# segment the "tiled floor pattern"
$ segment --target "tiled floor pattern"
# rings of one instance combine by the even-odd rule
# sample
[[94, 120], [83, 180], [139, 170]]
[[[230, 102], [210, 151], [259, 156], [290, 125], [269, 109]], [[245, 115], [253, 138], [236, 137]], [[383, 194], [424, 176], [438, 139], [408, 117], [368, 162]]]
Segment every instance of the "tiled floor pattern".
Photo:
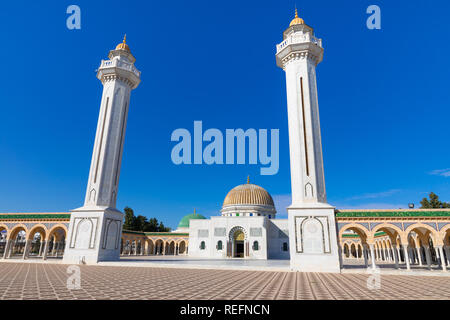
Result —
[[380, 289], [368, 290], [367, 281], [369, 274], [338, 274], [255, 271], [160, 268], [93, 266], [80, 266], [81, 276], [81, 288], [77, 290], [67, 289], [67, 280], [70, 275], [67, 271], [68, 266], [59, 264], [9, 263], [0, 263], [0, 299], [201, 299], [241, 299], [245, 300], [260, 299], [423, 299], [450, 299], [450, 277], [381, 275]]

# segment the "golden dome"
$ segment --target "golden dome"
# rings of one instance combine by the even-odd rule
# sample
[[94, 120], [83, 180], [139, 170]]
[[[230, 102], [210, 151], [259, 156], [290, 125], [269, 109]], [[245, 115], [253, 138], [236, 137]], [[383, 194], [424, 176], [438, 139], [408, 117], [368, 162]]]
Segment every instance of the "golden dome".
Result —
[[130, 48], [129, 47], [126, 43], [126, 33], [123, 40], [123, 42], [117, 45], [115, 50], [124, 50], [130, 52]]
[[257, 185], [250, 184], [248, 180], [247, 184], [244, 184], [237, 186], [230, 191], [225, 198], [223, 206], [236, 205], [257, 205], [274, 206], [273, 200], [270, 194], [263, 188]]
[[303, 19], [298, 17], [298, 13], [296, 8], [295, 10], [295, 18], [291, 21], [289, 27], [290, 25], [290, 27], [294, 25], [305, 24]]

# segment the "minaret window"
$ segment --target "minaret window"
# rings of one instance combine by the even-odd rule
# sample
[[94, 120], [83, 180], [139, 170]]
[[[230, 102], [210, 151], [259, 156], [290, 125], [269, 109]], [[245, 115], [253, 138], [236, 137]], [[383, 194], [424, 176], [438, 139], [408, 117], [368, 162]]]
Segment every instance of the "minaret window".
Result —
[[223, 245], [222, 241], [219, 240], [217, 244], [217, 250], [222, 250], [223, 249]]
[[259, 249], [259, 245], [258, 241], [254, 241], [253, 245], [253, 249], [254, 251], [258, 251]]

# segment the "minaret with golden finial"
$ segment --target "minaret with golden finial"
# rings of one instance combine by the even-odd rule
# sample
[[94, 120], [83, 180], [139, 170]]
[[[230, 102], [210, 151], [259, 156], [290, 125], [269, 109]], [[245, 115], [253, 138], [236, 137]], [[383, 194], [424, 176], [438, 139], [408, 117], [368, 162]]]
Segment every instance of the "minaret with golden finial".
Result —
[[81, 260], [87, 263], [94, 263], [104, 260], [119, 260], [120, 238], [122, 228], [123, 214], [116, 209], [116, 205], [122, 157], [131, 91], [140, 84], [140, 73], [134, 65], [136, 59], [132, 55], [125, 36], [122, 42], [109, 52], [109, 60], [102, 60], [96, 76], [103, 83], [103, 90], [99, 116], [84, 204], [81, 208], [72, 211], [64, 259], [67, 263], [77, 263]]
[[277, 45], [276, 61], [278, 66], [284, 70], [286, 75], [286, 84], [290, 157], [291, 186], [292, 204], [287, 208], [288, 215], [291, 269], [298, 271], [311, 271], [340, 272], [340, 263], [338, 249], [334, 208], [327, 203], [324, 176], [316, 76], [316, 68], [323, 58], [322, 40], [315, 37], [313, 29], [304, 22], [295, 9], [295, 15], [289, 26], [283, 33], [283, 41]]
[[323, 167], [317, 91], [316, 84], [316, 67], [322, 60], [323, 54], [322, 41], [314, 37], [313, 30], [299, 16], [296, 8], [295, 16], [283, 34], [284, 41], [277, 45], [277, 52], [276, 57], [277, 63], [286, 73], [290, 147], [291, 159], [291, 176], [292, 198], [293, 204], [308, 203], [326, 203], [326, 198]]

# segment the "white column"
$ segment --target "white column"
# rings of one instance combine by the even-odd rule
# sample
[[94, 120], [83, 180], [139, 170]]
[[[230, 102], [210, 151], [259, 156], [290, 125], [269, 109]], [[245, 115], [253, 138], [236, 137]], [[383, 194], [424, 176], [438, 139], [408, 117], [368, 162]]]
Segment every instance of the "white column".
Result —
[[435, 246], [434, 248], [437, 262], [438, 267], [439, 266], [441, 266], [441, 261], [439, 248]]
[[444, 260], [443, 249], [443, 247], [441, 246], [439, 246], [437, 247], [440, 254], [441, 266], [444, 272], [445, 271], [447, 270], [446, 268], [446, 264]]
[[408, 250], [407, 245], [402, 245], [405, 257], [406, 266], [407, 270], [410, 270], [410, 264]]
[[46, 242], [45, 240], [45, 243], [43, 255], [43, 260], [46, 260], [47, 258], [48, 251], [49, 247], [50, 240], [49, 238]]
[[28, 251], [29, 251], [32, 240], [27, 239], [25, 245], [24, 252], [22, 258], [23, 259], [27, 259], [28, 257]]

